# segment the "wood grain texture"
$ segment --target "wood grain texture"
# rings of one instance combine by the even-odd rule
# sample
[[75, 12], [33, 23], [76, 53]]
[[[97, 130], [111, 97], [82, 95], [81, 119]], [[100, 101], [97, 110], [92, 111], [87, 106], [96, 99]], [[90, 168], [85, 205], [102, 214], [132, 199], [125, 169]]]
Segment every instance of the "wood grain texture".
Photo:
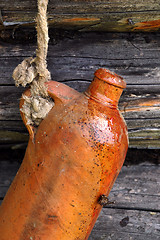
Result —
[[137, 211], [122, 209], [102, 209], [102, 211], [95, 225], [89, 238], [89, 240], [143, 240], [141, 239], [150, 240], [152, 239], [159, 240], [160, 236], [159, 229], [159, 223], [160, 213], [154, 212], [148, 212], [136, 210]]
[[[121, 75], [126, 79], [128, 86], [133, 85], [143, 85], [144, 89], [148, 85], [154, 85], [155, 89], [159, 83], [160, 70], [160, 66], [159, 62], [160, 56], [159, 46], [160, 42], [160, 34], [122, 34], [100, 33], [82, 33], [84, 34], [79, 34], [70, 39], [69, 37], [59, 41], [55, 44], [49, 43], [48, 61], [49, 69], [52, 74], [52, 78], [59, 81], [76, 80], [86, 80], [90, 81], [93, 77], [93, 72], [99, 67], [107, 67]], [[28, 39], [28, 42], [24, 44], [8, 43], [0, 42], [0, 56], [1, 83], [6, 84], [13, 84], [12, 75], [13, 70], [17, 64], [21, 62], [26, 57], [35, 55], [36, 48], [36, 44], [32, 44]], [[55, 36], [49, 36], [53, 38]]]
[[[90, 0], [86, 1], [64, 0], [59, 1], [55, 0], [50, 0], [48, 7], [48, 17], [50, 25], [55, 28], [72, 29], [92, 31], [98, 30], [103, 31], [136, 31], [140, 30], [149, 31], [156, 31], [160, 28], [159, 17], [160, 8], [158, 0], [150, 0], [143, 1], [133, 0], [132, 2], [127, 0], [124, 1], [120, 0], [114, 0], [110, 1], [102, 0]], [[37, 10], [36, 1], [34, 0], [29, 1], [11, 0], [4, 1], [6, 2], [1, 1], [0, 6], [2, 13], [1, 24], [1, 28], [8, 27], [13, 27], [19, 25], [23, 26], [27, 25], [34, 26], [35, 24], [35, 18]]]
[[[131, 239], [141, 240], [142, 238], [149, 240], [154, 239], [158, 240], [160, 236], [159, 228], [160, 206], [160, 186], [159, 182], [160, 166], [158, 165], [154, 165], [146, 162], [138, 165], [127, 166], [123, 166], [123, 167], [118, 177], [110, 194], [109, 198], [111, 201], [115, 200], [115, 205], [108, 205], [108, 207], [103, 209], [90, 236], [89, 240], [97, 240], [102, 239], [109, 240], [122, 239], [126, 240]], [[20, 163], [12, 161], [0, 161], [0, 199], [2, 200], [17, 171], [19, 167]]]
[[[148, 0], [144, 1], [132, 0], [132, 2], [131, 2], [127, 0], [108, 0], [110, 1], [102, 0], [83, 0], [79, 1], [75, 0], [63, 0], [59, 1], [55, 0], [50, 0], [48, 6], [48, 10], [54, 9], [58, 11], [56, 12], [62, 12], [62, 14], [65, 10], [67, 13], [67, 9], [71, 9], [72, 5], [78, 13], [80, 11], [84, 12], [89, 10], [87, 9], [90, 9], [90, 11], [95, 11], [95, 7], [97, 9], [101, 8], [100, 9], [99, 11], [103, 12], [106, 10], [110, 10], [111, 12], [115, 12], [118, 8], [120, 12], [129, 10], [132, 11], [137, 11], [141, 8], [142, 11], [149, 10], [157, 10], [159, 7], [159, 2], [154, 0]], [[35, 0], [21, 0], [23, 1], [17, 0], [6, 0], [4, 3], [3, 0], [0, 4], [1, 9], [3, 10], [7, 9], [8, 10], [28, 10], [33, 9], [31, 10], [36, 10], [37, 6], [36, 4], [37, 4]], [[83, 7], [86, 5], [86, 8]]]

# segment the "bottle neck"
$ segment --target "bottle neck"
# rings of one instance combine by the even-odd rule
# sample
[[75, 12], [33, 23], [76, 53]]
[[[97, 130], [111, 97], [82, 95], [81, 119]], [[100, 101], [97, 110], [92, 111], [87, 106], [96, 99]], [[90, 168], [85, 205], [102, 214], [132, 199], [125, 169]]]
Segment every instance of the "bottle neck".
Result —
[[[95, 75], [94, 79], [92, 82], [87, 90], [86, 89], [85, 95], [86, 95], [90, 98], [105, 105], [109, 105], [111, 107], [115, 107], [115, 109], [118, 105], [118, 103], [124, 87], [119, 86], [114, 83], [111, 82], [109, 78], [111, 78], [110, 74], [109, 77], [107, 74], [107, 78], [103, 79], [98, 78], [95, 73]], [[122, 81], [122, 78], [119, 77], [120, 80], [118, 81]], [[116, 77], [117, 78], [118, 78], [117, 74]], [[112, 77], [114, 78], [113, 74]], [[108, 78], [109, 80], [106, 79]]]

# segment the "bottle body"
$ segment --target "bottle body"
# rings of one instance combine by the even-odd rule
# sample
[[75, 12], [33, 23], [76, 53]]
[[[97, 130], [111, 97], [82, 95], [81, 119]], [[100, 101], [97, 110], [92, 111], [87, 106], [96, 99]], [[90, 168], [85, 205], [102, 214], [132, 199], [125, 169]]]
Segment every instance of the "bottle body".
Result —
[[[99, 203], [99, 198], [103, 195], [108, 195], [119, 172], [123, 164], [126, 154], [128, 146], [128, 141], [126, 125], [116, 106], [107, 102], [98, 101], [95, 96], [87, 94], [79, 94], [73, 99], [67, 103], [56, 104], [39, 126], [34, 139], [30, 139], [24, 160], [16, 177], [8, 193], [2, 206], [1, 214], [2, 222], [2, 240], [12, 239], [16, 240], [25, 239], [37, 239], [50, 240], [54, 238], [56, 240], [79, 240], [87, 240], [102, 207]], [[9, 236], [5, 233], [9, 226], [9, 222], [13, 222], [14, 217], [14, 223], [10, 227]]]

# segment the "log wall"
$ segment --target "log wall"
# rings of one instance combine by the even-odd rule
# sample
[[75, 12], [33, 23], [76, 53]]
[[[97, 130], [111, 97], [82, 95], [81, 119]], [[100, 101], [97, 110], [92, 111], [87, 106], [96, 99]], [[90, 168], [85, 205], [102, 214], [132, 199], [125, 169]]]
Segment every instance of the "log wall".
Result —
[[[85, 90], [93, 78], [95, 70], [102, 67], [108, 68], [120, 75], [127, 81], [127, 87], [121, 98], [119, 106], [126, 121], [129, 129], [130, 147], [145, 148], [160, 148], [159, 134], [160, 130], [160, 38], [160, 33], [101, 33], [93, 32], [84, 33], [74, 32], [64, 32], [57, 37], [56, 32], [50, 32], [50, 40], [48, 56], [48, 66], [54, 80], [62, 82], [82, 92]], [[12, 73], [15, 67], [26, 57], [35, 55], [36, 45], [33, 40], [29, 35], [25, 36], [25, 31], [23, 36], [17, 32], [16, 39], [11, 38], [11, 41], [0, 41], [0, 125], [1, 143], [9, 143], [13, 142], [17, 143], [27, 141], [28, 137], [24, 134], [26, 131], [22, 123], [18, 107], [19, 105], [19, 100], [24, 89], [15, 87], [12, 77]]]
[[[59, 1], [55, 0], [50, 0], [48, 6], [48, 15], [50, 43], [48, 57], [48, 65], [52, 75], [52, 79], [63, 82], [80, 91], [84, 91], [91, 81], [95, 70], [101, 67], [105, 67], [119, 74], [126, 79], [127, 87], [121, 99], [119, 107], [126, 120], [129, 131], [130, 147], [145, 148], [159, 148], [160, 104], [160, 92], [159, 88], [160, 84], [160, 55], [159, 51], [160, 45], [160, 35], [159, 31], [160, 25], [160, 5], [158, 0], [150, 0], [143, 1], [134, 0], [130, 2], [127, 0], [114, 0], [110, 1], [100, 0], [63, 0]], [[28, 141], [28, 137], [20, 117], [18, 106], [23, 89], [15, 87], [12, 77], [12, 73], [15, 67], [26, 57], [35, 55], [36, 45], [35, 19], [37, 12], [37, 0], [26, 1], [14, 0], [8, 0], [4, 1], [0, 1], [0, 107], [0, 142], [1, 146], [5, 144], [17, 144]]]
[[[127, 83], [127, 87], [120, 100], [119, 107], [127, 123], [129, 134], [130, 148], [126, 158], [125, 165], [119, 175], [109, 196], [111, 201], [115, 201], [115, 205], [109, 205], [103, 209], [89, 238], [91, 240], [98, 240], [102, 239], [109, 240], [121, 239], [126, 240], [131, 239], [160, 240], [159, 225], [160, 208], [159, 201], [159, 175], [160, 169], [159, 165], [160, 133], [160, 16], [160, 5], [159, 0], [112, 0], [108, 1], [102, 0], [50, 0], [48, 8], [49, 33], [50, 39], [48, 57], [48, 65], [53, 80], [62, 82], [82, 92], [87, 88], [93, 78], [94, 71], [102, 67], [110, 69], [123, 77]], [[19, 111], [19, 101], [24, 89], [15, 87], [12, 77], [13, 70], [25, 57], [35, 56], [36, 50], [36, 41], [35, 20], [37, 11], [36, 0], [6, 0], [0, 2], [0, 156], [0, 205], [19, 167], [24, 155], [28, 139], [28, 134], [22, 122]]]

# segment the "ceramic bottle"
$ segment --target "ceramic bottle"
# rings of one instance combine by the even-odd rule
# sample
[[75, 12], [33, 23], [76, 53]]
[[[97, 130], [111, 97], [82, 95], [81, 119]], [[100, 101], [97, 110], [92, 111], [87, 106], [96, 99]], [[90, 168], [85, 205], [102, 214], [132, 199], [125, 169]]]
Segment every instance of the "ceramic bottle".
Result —
[[[125, 122], [118, 109], [118, 102], [123, 90], [127, 86], [122, 78], [106, 69], [98, 69], [95, 73], [94, 79], [87, 90], [82, 94], [73, 89], [61, 83], [52, 81], [47, 83], [49, 95], [53, 98], [55, 104], [47, 116], [41, 123], [37, 129], [32, 126], [26, 124], [25, 116], [22, 113], [22, 118], [28, 129], [30, 137], [24, 159], [18, 172], [0, 208], [0, 226], [1, 240], [81, 240], [88, 239], [90, 233], [102, 208], [99, 200], [102, 195], [108, 195], [119, 173], [125, 158], [128, 146], [127, 128]], [[26, 90], [25, 95], [30, 95], [30, 91]], [[23, 98], [20, 104], [23, 105]]]

